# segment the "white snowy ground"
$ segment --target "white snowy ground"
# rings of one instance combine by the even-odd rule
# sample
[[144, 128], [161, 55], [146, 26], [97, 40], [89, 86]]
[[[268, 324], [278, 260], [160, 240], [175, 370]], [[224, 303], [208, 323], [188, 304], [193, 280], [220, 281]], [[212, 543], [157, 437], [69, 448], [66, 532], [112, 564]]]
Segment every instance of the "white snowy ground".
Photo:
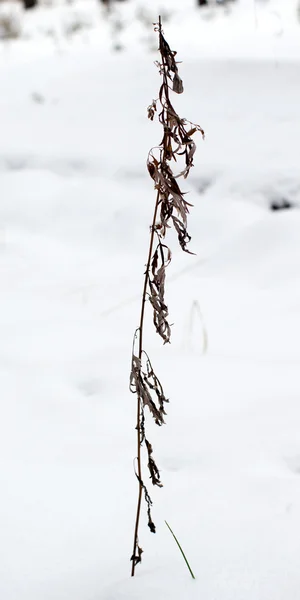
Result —
[[[0, 70], [0, 282], [0, 366], [1, 372], [0, 467], [0, 595], [2, 600], [183, 600], [293, 600], [299, 595], [300, 507], [300, 394], [299, 371], [300, 335], [300, 174], [300, 86], [298, 54], [290, 64], [279, 56], [267, 61], [215, 61], [185, 55], [179, 42], [177, 46], [186, 92], [175, 100], [180, 113], [205, 127], [206, 141], [199, 140], [195, 168], [185, 185], [194, 206], [190, 217], [191, 247], [197, 257], [181, 254], [171, 238], [174, 255], [166, 291], [173, 325], [173, 345], [162, 348], [149, 327], [146, 346], [171, 402], [165, 428], [149, 427], [165, 488], [153, 494], [157, 535], [149, 534], [144, 513], [141, 539], [145, 557], [133, 581], [129, 575], [137, 487], [132, 464], [135, 454], [135, 397], [128, 392], [131, 340], [138, 321], [140, 295], [154, 194], [145, 166], [148, 149], [160, 140], [159, 125], [147, 121], [145, 108], [157, 94], [159, 80], [154, 54], [125, 53], [105, 54], [92, 44], [42, 55], [19, 50], [3, 48]], [[186, 551], [197, 580], [192, 580], [163, 520], [168, 520]], [[269, 203], [285, 199], [294, 204], [293, 210], [270, 212]], [[203, 355], [203, 332], [199, 312], [203, 315], [208, 341], [207, 353]]]

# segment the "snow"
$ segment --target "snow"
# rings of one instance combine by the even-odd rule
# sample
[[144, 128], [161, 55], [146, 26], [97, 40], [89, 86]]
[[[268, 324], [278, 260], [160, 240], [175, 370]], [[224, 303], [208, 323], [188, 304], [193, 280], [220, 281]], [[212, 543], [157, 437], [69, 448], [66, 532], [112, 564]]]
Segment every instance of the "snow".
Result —
[[[164, 3], [165, 10], [172, 13], [165, 26], [166, 37], [177, 50], [186, 93], [174, 100], [181, 114], [201, 124], [207, 135], [204, 143], [199, 136], [195, 167], [184, 185], [194, 206], [189, 221], [194, 257], [181, 253], [171, 235], [173, 261], [168, 269], [167, 295], [173, 327], [171, 345], [163, 348], [152, 330], [150, 311], [146, 333], [146, 347], [170, 400], [166, 427], [148, 426], [165, 487], [153, 491], [156, 536], [149, 534], [144, 508], [140, 540], [145, 553], [134, 580], [129, 577], [137, 487], [134, 474], [136, 398], [128, 392], [131, 343], [139, 315], [140, 296], [154, 197], [153, 188], [145, 167], [148, 150], [160, 140], [160, 125], [146, 121], [146, 107], [157, 94], [159, 82], [151, 30], [133, 18], [142, 2], [123, 3], [107, 20], [97, 4], [89, 0], [20, 14], [23, 34], [18, 39], [1, 41], [0, 94], [1, 135], [0, 140], [0, 381], [1, 390], [0, 451], [1, 500], [0, 505], [0, 593], [2, 600], [115, 600], [154, 599], [255, 600], [296, 598], [299, 586], [300, 464], [299, 426], [300, 252], [299, 106], [300, 102], [298, 30], [295, 2], [257, 3], [257, 28], [254, 21], [252, 3], [242, 2], [228, 15], [223, 9], [200, 16], [188, 2], [183, 16], [179, 3]], [[71, 10], [93, 25], [67, 38], [63, 26]], [[164, 521], [168, 520], [185, 551], [197, 578], [193, 582]], [[112, 23], [121, 15], [126, 25], [117, 41], [124, 51], [113, 52]], [[59, 32], [57, 45], [44, 34], [48, 15]], [[283, 32], [276, 37], [267, 16], [279, 11]], [[289, 210], [270, 211], [271, 202], [293, 204]], [[193, 33], [201, 22], [202, 37]]]

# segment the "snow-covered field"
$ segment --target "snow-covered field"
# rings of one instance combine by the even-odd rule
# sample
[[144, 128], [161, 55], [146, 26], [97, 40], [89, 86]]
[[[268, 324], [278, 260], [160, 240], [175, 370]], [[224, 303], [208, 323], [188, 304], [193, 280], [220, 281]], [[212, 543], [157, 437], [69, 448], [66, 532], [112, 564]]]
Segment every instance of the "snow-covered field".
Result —
[[[300, 513], [300, 394], [299, 371], [300, 337], [300, 171], [300, 52], [296, 40], [300, 24], [278, 35], [255, 26], [252, 3], [242, 2], [231, 18], [232, 38], [227, 34], [220, 40], [221, 21], [230, 27], [224, 14], [209, 45], [213, 25], [207, 17], [208, 33], [202, 44], [187, 26], [198, 18], [190, 5], [179, 35], [180, 11], [165, 26], [166, 37], [177, 50], [186, 94], [174, 100], [180, 114], [202, 125], [207, 135], [204, 143], [199, 136], [195, 167], [185, 185], [194, 206], [190, 218], [191, 248], [198, 256], [181, 254], [173, 243], [174, 258], [168, 274], [167, 294], [173, 327], [171, 347], [161, 347], [149, 324], [146, 344], [170, 401], [166, 427], [150, 429], [164, 487], [153, 494], [157, 535], [149, 534], [144, 516], [141, 535], [144, 558], [135, 578], [129, 578], [137, 488], [133, 466], [135, 447], [135, 399], [128, 390], [131, 344], [139, 313], [139, 300], [155, 191], [144, 166], [149, 148], [161, 140], [159, 124], [146, 121], [146, 106], [156, 97], [160, 78], [153, 62], [158, 56], [146, 48], [156, 38], [139, 39], [139, 29], [123, 34], [124, 52], [110, 52], [111, 27], [102, 23], [103, 38], [96, 40], [96, 26], [86, 38], [50, 45], [35, 26], [45, 22], [43, 8], [27, 17], [24, 26], [37, 32], [34, 38], [5, 42], [0, 46], [0, 329], [0, 387], [1, 391], [0, 450], [0, 594], [1, 600], [184, 600], [295, 600], [299, 591]], [[163, 520], [168, 521], [181, 542], [197, 577], [193, 581]], [[291, 209], [270, 211], [270, 204], [290, 203]], [[250, 11], [253, 19], [247, 39], [243, 26]], [[258, 20], [267, 16], [266, 4], [258, 6]], [[245, 40], [241, 60], [238, 39]], [[279, 2], [273, 2], [273, 12], [279, 11]], [[207, 352], [203, 352], [206, 328]]]

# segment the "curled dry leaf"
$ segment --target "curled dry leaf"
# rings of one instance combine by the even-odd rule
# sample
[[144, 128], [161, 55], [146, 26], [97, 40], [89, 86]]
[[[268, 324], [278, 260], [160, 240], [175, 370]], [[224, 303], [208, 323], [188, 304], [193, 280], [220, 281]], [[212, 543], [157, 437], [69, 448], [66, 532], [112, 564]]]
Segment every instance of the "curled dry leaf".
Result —
[[157, 106], [156, 108], [157, 101], [155, 100], [153, 100], [151, 104], [151, 105], [148, 106], [147, 110], [148, 114], [148, 118], [152, 121], [153, 121], [155, 114], [156, 110], [157, 112]]
[[[152, 518], [151, 511], [151, 510], [153, 503], [146, 486], [143, 481], [136, 472], [136, 476], [142, 489], [144, 493], [144, 496], [147, 507], [148, 522], [148, 526], [150, 530], [152, 533], [156, 533], [156, 528]], [[137, 558], [135, 554], [135, 557], [131, 556], [131, 560], [133, 560]], [[139, 551], [138, 553], [138, 557], [140, 557]], [[140, 562], [140, 560], [137, 561]]]
[[175, 73], [173, 80], [173, 88], [172, 88], [174, 92], [180, 94], [184, 91], [182, 79], [179, 77], [178, 73]]
[[146, 439], [145, 438], [146, 449], [147, 447], [148, 459], [148, 467], [153, 485], [155, 485], [159, 487], [163, 487], [163, 485], [160, 480], [160, 473], [158, 468], [154, 460], [153, 455], [153, 449], [151, 443]]
[[183, 93], [183, 84], [181, 79], [178, 73], [178, 69], [177, 64], [175, 60], [176, 52], [171, 50], [169, 45], [165, 39], [160, 29], [159, 42], [159, 49], [161, 54], [162, 60], [162, 70], [164, 70], [165, 76], [173, 81], [173, 91], [179, 94]]
[[165, 280], [166, 274], [165, 270], [171, 260], [171, 253], [168, 247], [160, 242], [159, 243], [152, 258], [151, 268], [152, 272], [152, 278], [149, 279], [149, 299], [153, 309], [153, 320], [156, 330], [162, 338], [165, 344], [170, 341], [171, 329], [167, 319], [168, 315], [168, 308], [165, 302]]
[[[164, 423], [164, 417], [166, 413], [163, 405], [168, 402], [164, 394], [160, 381], [154, 372], [152, 365], [148, 356], [144, 350], [143, 354], [146, 359], [145, 368], [142, 367], [142, 360], [133, 353], [132, 356], [132, 363], [130, 377], [130, 390], [132, 393], [136, 393], [142, 402], [143, 408], [147, 407], [152, 415], [156, 424], [160, 426]], [[156, 403], [152, 396], [156, 397]]]
[[147, 377], [145, 373], [143, 373], [141, 366], [141, 361], [138, 357], [133, 355], [132, 358], [132, 366], [130, 378], [130, 389], [133, 393], [137, 393], [143, 404], [143, 407], [148, 407], [154, 419], [156, 424], [162, 425], [164, 421], [159, 409], [156, 407], [155, 403], [152, 398], [151, 393], [151, 388], [149, 388], [147, 381]]

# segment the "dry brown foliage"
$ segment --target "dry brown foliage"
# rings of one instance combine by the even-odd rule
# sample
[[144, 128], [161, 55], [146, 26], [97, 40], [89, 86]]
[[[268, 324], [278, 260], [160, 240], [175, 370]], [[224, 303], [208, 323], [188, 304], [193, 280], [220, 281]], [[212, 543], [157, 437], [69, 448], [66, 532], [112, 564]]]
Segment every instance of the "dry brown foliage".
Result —
[[[153, 100], [148, 109], [148, 119], [153, 120], [157, 114], [163, 129], [163, 135], [160, 145], [149, 152], [147, 166], [156, 191], [156, 198], [150, 239], [148, 259], [145, 273], [140, 320], [140, 324], [136, 331], [133, 345], [130, 381], [130, 390], [137, 395], [137, 465], [136, 476], [138, 480], [139, 491], [134, 536], [131, 574], [135, 575], [135, 567], [140, 562], [143, 550], [140, 546], [138, 537], [142, 495], [144, 495], [147, 507], [148, 523], [151, 532], [155, 533], [156, 529], [151, 514], [152, 501], [142, 477], [141, 448], [145, 447], [150, 478], [154, 486], [162, 487], [159, 470], [154, 458], [152, 445], [146, 437], [145, 422], [145, 408], [147, 407], [156, 424], [160, 426], [164, 424], [166, 398], [160, 381], [154, 371], [150, 359], [143, 346], [143, 330], [146, 300], [148, 299], [153, 310], [153, 321], [156, 331], [165, 343], [170, 342], [171, 328], [168, 320], [169, 312], [165, 297], [166, 270], [172, 259], [171, 249], [164, 243], [168, 228], [173, 227], [177, 234], [179, 244], [183, 251], [193, 254], [186, 248], [191, 239], [187, 229], [187, 219], [191, 205], [186, 201], [177, 181], [180, 177], [187, 178], [191, 169], [196, 148], [193, 138], [194, 134], [199, 131], [204, 139], [204, 132], [201, 127], [179, 117], [170, 100], [170, 92], [183, 93], [183, 82], [179, 75], [176, 59], [176, 52], [171, 50], [163, 35], [160, 17], [159, 23], [154, 24], [159, 36], [160, 61], [156, 62], [162, 80], [158, 100]], [[183, 162], [178, 173], [174, 174], [171, 164], [178, 165]]]

